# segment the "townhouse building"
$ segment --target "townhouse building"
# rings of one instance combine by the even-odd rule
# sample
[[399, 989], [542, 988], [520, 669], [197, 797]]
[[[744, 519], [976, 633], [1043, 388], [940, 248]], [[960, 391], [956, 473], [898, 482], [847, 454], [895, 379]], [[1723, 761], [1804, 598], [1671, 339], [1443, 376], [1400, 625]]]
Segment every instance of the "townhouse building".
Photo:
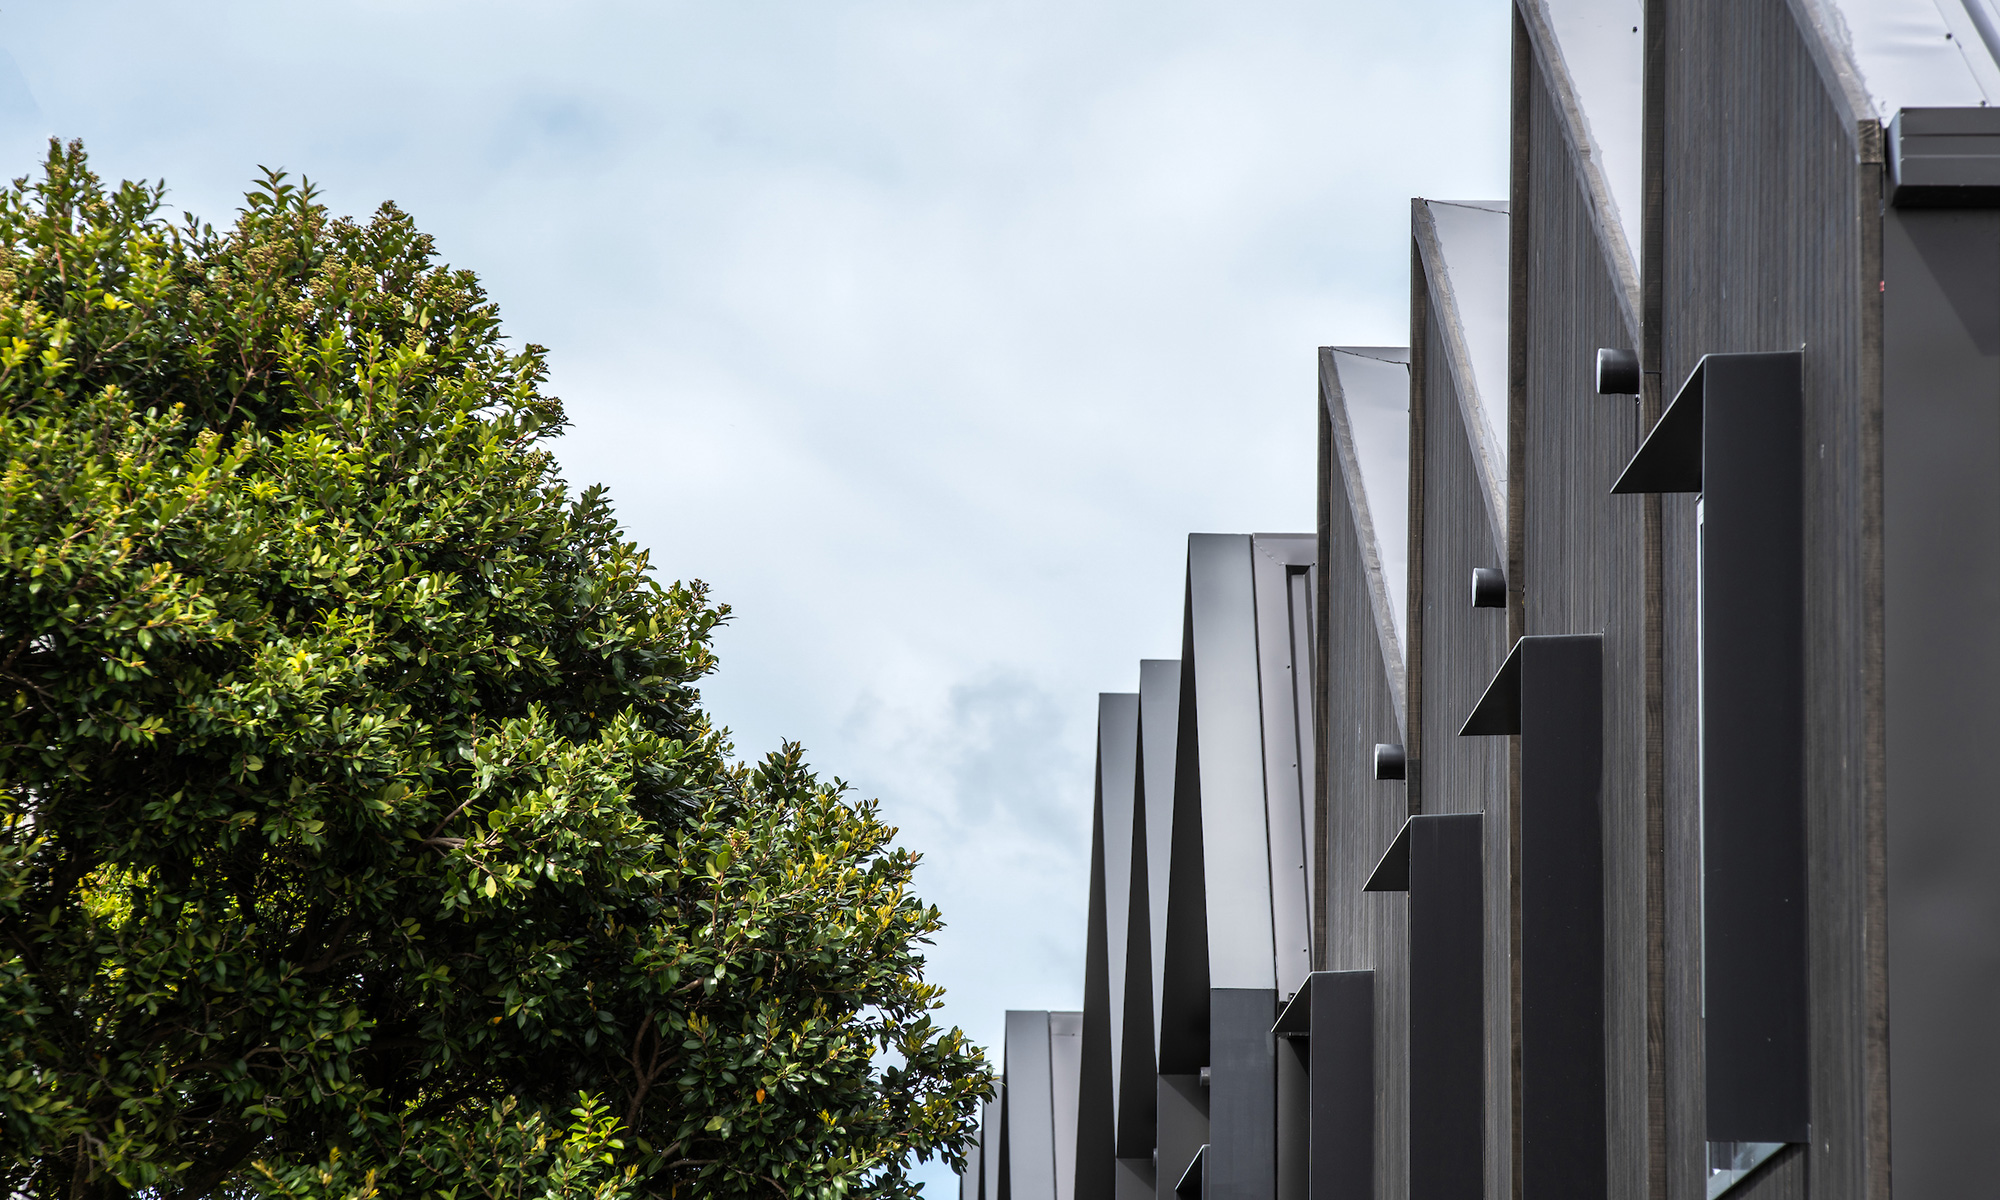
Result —
[[[1135, 692], [1101, 696], [1087, 963], [1082, 1014], [1008, 1014], [1007, 1087], [988, 1111], [961, 1200], [1211, 1198], [1219, 1200], [1934, 1199], [2000, 1195], [2000, 777], [2000, 378], [2000, 9], [1983, 0], [1513, 0], [1509, 195], [1412, 202], [1408, 346], [1319, 349], [1317, 531], [1189, 538], [1180, 658], [1139, 663]], [[1077, 1028], [1073, 1059], [1052, 1050], [1063, 1021]]]

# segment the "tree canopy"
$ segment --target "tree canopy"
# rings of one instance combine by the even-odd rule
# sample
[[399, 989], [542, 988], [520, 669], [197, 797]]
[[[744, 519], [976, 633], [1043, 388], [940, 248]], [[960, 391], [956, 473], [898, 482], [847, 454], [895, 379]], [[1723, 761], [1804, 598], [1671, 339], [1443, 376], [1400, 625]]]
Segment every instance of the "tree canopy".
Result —
[[917, 1159], [960, 1160], [975, 1102], [991, 1088], [980, 1050], [933, 1019], [941, 991], [923, 979], [921, 949], [942, 920], [909, 890], [916, 859], [868, 803], [815, 776], [792, 745], [746, 768], [699, 705], [721, 607], [699, 583], [660, 583], [598, 489], [570, 492], [547, 446], [565, 423], [537, 345], [511, 349], [475, 276], [439, 265], [432, 241], [391, 204], [364, 221], [333, 218], [310, 187], [267, 172], [227, 229], [164, 216], [160, 185], [102, 185], [77, 144], [53, 145], [41, 175], [0, 192], [0, 1046], [0, 1193], [42, 1196], [908, 1196]]

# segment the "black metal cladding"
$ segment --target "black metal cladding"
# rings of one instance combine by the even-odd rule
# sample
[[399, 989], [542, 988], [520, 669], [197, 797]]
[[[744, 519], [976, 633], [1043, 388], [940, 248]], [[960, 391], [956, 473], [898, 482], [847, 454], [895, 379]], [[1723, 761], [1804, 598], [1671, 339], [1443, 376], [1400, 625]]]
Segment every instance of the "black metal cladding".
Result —
[[1476, 813], [1414, 816], [1407, 822], [1409, 889], [1410, 1048], [1409, 1052], [1410, 1200], [1478, 1200], [1483, 1186], [1483, 925], [1482, 816]]
[[1540, 1198], [1600, 1198], [1609, 1187], [1606, 1137], [1603, 839], [1603, 648], [1600, 635], [1522, 637], [1466, 724], [1473, 735], [1519, 734], [1522, 1170], [1524, 1193]]
[[1311, 1138], [1310, 1195], [1313, 1200], [1342, 1200], [1373, 1195], [1374, 1101], [1374, 971], [1319, 972], [1312, 976], [1310, 996], [1312, 1033], [1309, 1052], [1311, 1108]]
[[1700, 660], [1704, 1017], [1707, 1139], [1719, 1142], [1801, 1142], [1809, 1137], [1804, 718], [1802, 356], [1796, 353], [1706, 355], [1614, 487], [1614, 492], [1700, 491]]

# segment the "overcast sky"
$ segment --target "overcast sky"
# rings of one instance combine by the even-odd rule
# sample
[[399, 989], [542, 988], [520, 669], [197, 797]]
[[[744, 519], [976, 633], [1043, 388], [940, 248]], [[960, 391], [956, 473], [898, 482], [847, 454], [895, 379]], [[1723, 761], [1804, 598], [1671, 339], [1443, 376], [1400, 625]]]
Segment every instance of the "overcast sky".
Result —
[[704, 0], [692, 3], [201, 2], [38, 0], [0, 8], [0, 163], [8, 177], [30, 171], [48, 134], [83, 138], [103, 176], [167, 180], [171, 203], [223, 224], [261, 163], [309, 175], [337, 211], [364, 214], [392, 197], [436, 237], [445, 258], [484, 277], [513, 336], [552, 347], [553, 381], [575, 424], [557, 448], [572, 485], [602, 482], [663, 576], [705, 579], [734, 610], [705, 697], [746, 758], [796, 738], [819, 768], [876, 797], [927, 861], [919, 885], [950, 921], [930, 960], [954, 1021], [997, 1050], [1004, 1009], [1079, 1006], [1096, 694], [1137, 688], [1137, 659], [1178, 655], [1186, 533], [1310, 530], [1315, 466], [1315, 346], [1407, 341], [1408, 198], [1502, 199], [1506, 183], [1507, 0], [1230, 0]]

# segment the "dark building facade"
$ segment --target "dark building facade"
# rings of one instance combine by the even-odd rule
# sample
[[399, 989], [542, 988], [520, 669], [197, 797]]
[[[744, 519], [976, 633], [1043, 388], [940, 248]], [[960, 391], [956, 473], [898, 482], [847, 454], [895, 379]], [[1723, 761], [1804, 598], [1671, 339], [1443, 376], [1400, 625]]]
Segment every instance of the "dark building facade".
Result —
[[1086, 981], [1069, 1110], [1061, 1108], [1053, 1018], [1010, 1013], [1007, 1086], [989, 1108], [963, 1200], [1063, 1193], [1065, 1200], [1210, 1195], [1278, 1200], [1952, 1198], [2000, 1193], [2000, 775], [1987, 749], [2000, 728], [2000, 229], [2000, 5], [1966, 0], [1514, 0], [1510, 193], [1504, 200], [1412, 202], [1409, 346], [1320, 349], [1317, 534], [1191, 537], [1180, 658], [1142, 663], [1136, 693], [1102, 697]]

